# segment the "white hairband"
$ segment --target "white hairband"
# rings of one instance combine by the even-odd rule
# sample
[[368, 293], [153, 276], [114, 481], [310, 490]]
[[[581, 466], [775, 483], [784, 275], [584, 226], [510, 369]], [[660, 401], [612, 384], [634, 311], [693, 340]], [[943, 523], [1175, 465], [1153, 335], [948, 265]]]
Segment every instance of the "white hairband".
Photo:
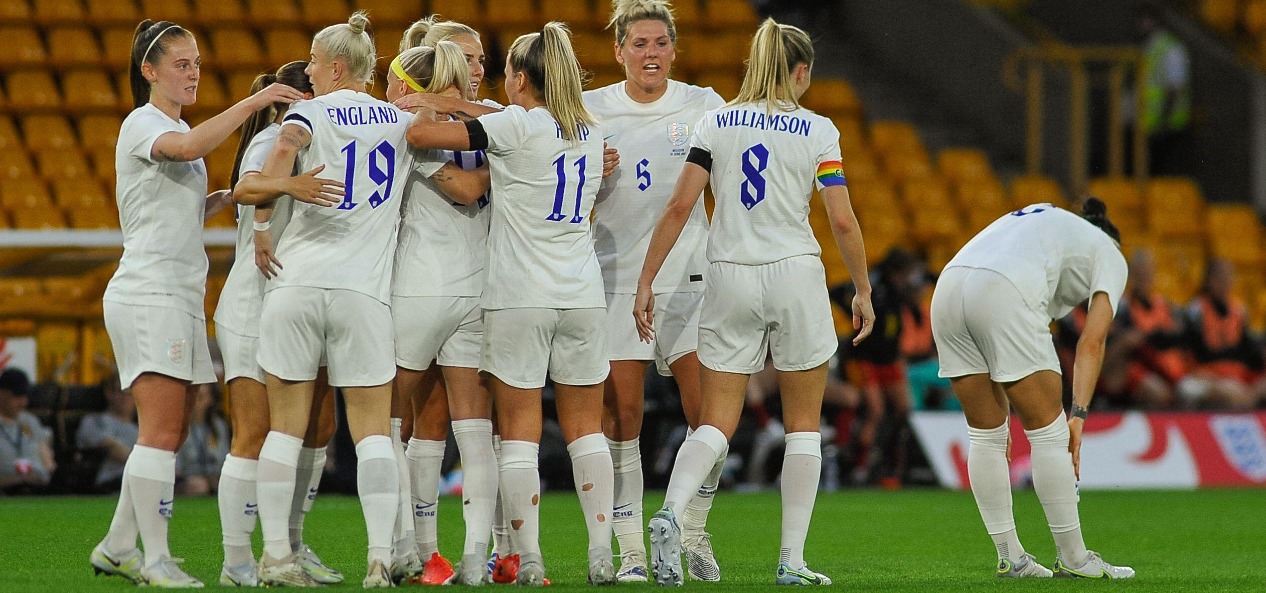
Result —
[[175, 29], [181, 29], [180, 25], [173, 24], [169, 24], [169, 26], [158, 33], [150, 43], [139, 64], [143, 64], [147, 59], [154, 46], [161, 37], [164, 34], [170, 30]]

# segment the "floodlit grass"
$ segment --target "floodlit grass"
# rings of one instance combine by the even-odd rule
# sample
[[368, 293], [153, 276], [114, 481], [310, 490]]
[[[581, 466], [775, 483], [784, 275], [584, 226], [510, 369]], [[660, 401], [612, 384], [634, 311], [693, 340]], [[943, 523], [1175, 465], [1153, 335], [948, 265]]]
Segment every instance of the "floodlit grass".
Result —
[[[820, 495], [805, 555], [811, 566], [835, 579], [834, 588], [850, 591], [1065, 591], [1109, 588], [1133, 591], [1261, 591], [1266, 580], [1266, 492], [1246, 490], [1183, 492], [1085, 492], [1080, 506], [1088, 546], [1110, 562], [1133, 566], [1139, 572], [1135, 581], [1110, 583], [1056, 581], [999, 582], [993, 575], [994, 555], [969, 493], [918, 490], [897, 492], [851, 491]], [[118, 578], [93, 577], [87, 555], [105, 533], [116, 500], [112, 498], [0, 498], [0, 591], [96, 591], [132, 589], [132, 585]], [[719, 585], [687, 582], [685, 587], [698, 590], [771, 590], [778, 549], [780, 512], [777, 493], [719, 494], [709, 527], [725, 579]], [[365, 533], [358, 503], [353, 497], [322, 496], [308, 520], [307, 540], [325, 560], [347, 573], [349, 583], [340, 589], [359, 588], [365, 565]], [[552, 591], [586, 588], [586, 533], [574, 495], [562, 493], [544, 496], [542, 542]], [[222, 557], [216, 504], [213, 498], [178, 500], [172, 526], [172, 548], [188, 572], [215, 588]], [[1016, 513], [1022, 542], [1047, 566], [1053, 564], [1055, 550], [1033, 492], [1017, 493]], [[462, 531], [459, 500], [443, 498], [440, 513], [441, 548], [452, 561], [460, 558]], [[659, 505], [661, 493], [649, 495], [647, 510]], [[624, 585], [620, 588], [655, 587], [651, 585]]]

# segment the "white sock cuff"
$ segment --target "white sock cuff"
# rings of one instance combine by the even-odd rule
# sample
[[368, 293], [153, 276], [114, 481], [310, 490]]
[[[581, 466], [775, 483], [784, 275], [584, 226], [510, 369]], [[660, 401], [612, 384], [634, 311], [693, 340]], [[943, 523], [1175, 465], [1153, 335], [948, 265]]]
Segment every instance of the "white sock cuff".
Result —
[[305, 447], [303, 452], [311, 451], [311, 459], [313, 467], [320, 468], [324, 467], [327, 457], [327, 446], [323, 446], [312, 448]]
[[491, 420], [485, 419], [468, 419], [466, 420], [456, 420], [452, 421], [452, 429], [454, 434], [473, 433], [483, 433], [491, 436], [493, 427]]
[[989, 429], [979, 429], [968, 426], [969, 443], [974, 446], [995, 450], [1005, 451], [1010, 434], [1008, 421], [997, 427]]
[[567, 449], [571, 458], [575, 460], [586, 456], [605, 453], [610, 454], [606, 437], [600, 432], [579, 437], [567, 445]]
[[608, 447], [614, 456], [618, 452], [640, 452], [640, 437], [634, 437], [633, 439], [625, 441], [619, 441], [608, 438], [606, 440]]
[[500, 462], [501, 469], [534, 469], [538, 468], [539, 452], [539, 444], [527, 441], [519, 441], [507, 440], [502, 442], [502, 452]]
[[389, 419], [390, 424], [389, 433], [393, 442], [400, 441], [401, 437], [402, 419], [393, 417]]
[[390, 437], [383, 435], [372, 435], [364, 438], [356, 444], [356, 452], [358, 465], [374, 459], [385, 459], [389, 460], [394, 464], [395, 460], [395, 456]]
[[260, 460], [267, 460], [291, 467], [297, 467], [300, 457], [303, 453], [303, 439], [276, 431], [270, 431], [267, 436], [261, 449]]
[[175, 478], [175, 469], [176, 455], [172, 452], [139, 445], [135, 445], [129, 457], [130, 463], [125, 464], [125, 473], [134, 477], [164, 482], [173, 482]]
[[406, 457], [410, 459], [422, 459], [428, 457], [441, 457], [445, 454], [446, 441], [425, 440], [414, 438], [410, 438], [406, 451]]
[[797, 455], [806, 455], [821, 459], [821, 434], [818, 432], [797, 432], [785, 434], [785, 441], [785, 449], [784, 456]]
[[1053, 422], [1046, 426], [1035, 430], [1025, 430], [1026, 436], [1030, 442], [1031, 446], [1036, 447], [1046, 444], [1051, 444], [1067, 448], [1070, 436], [1065, 415], [1062, 411], [1059, 415]]
[[254, 481], [257, 479], [258, 461], [255, 460], [227, 455], [221, 471], [221, 476], [246, 481]]
[[723, 433], [713, 425], [702, 425], [689, 436], [687, 440], [694, 440], [703, 443], [713, 450], [715, 458], [719, 458], [728, 448], [728, 441]]

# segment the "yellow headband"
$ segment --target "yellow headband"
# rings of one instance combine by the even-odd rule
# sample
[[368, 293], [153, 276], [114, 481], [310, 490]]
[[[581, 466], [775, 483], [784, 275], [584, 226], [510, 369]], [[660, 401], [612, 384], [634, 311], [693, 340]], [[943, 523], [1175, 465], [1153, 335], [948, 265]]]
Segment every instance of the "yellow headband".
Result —
[[390, 65], [390, 69], [398, 78], [402, 80], [411, 88], [418, 92], [426, 92], [422, 86], [410, 76], [406, 72], [400, 61], [400, 57], [396, 56], [392, 61]]

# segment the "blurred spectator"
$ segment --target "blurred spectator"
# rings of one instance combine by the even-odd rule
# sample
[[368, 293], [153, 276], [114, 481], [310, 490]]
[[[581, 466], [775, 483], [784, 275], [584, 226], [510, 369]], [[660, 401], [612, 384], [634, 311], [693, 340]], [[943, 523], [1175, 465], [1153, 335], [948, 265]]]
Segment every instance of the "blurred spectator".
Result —
[[1233, 265], [1224, 260], [1214, 259], [1208, 263], [1203, 290], [1189, 305], [1187, 311], [1189, 340], [1193, 345], [1197, 365], [1190, 374], [1178, 383], [1178, 395], [1182, 403], [1190, 407], [1218, 407], [1240, 409], [1253, 408], [1261, 398], [1263, 361], [1260, 345], [1249, 335], [1247, 310], [1244, 304], [1232, 294], [1234, 271]]
[[184, 495], [204, 495], [217, 491], [220, 470], [229, 451], [230, 437], [228, 424], [218, 410], [217, 384], [204, 384], [199, 387], [187, 438], [177, 454], [177, 493]]
[[901, 310], [900, 353], [906, 364], [906, 376], [910, 391], [912, 404], [915, 410], [931, 409], [954, 410], [961, 409], [957, 400], [950, 395], [950, 380], [938, 377], [939, 365], [930, 320], [930, 300], [933, 286], [932, 277], [921, 267], [912, 275], [911, 298]]
[[[899, 486], [905, 467], [905, 451], [910, 439], [909, 417], [911, 398], [905, 365], [900, 352], [903, 312], [913, 306], [917, 307], [917, 288], [913, 280], [921, 270], [915, 257], [905, 250], [894, 248], [888, 252], [872, 274], [872, 302], [876, 316], [873, 334], [855, 347], [849, 339], [840, 341], [850, 381], [860, 389], [864, 404], [864, 416], [855, 438], [858, 450], [853, 475], [854, 482], [878, 481], [886, 486]], [[851, 283], [831, 290], [832, 299], [847, 311], [854, 291]]]
[[1189, 131], [1191, 116], [1191, 64], [1188, 49], [1178, 37], [1162, 25], [1160, 11], [1150, 4], [1142, 6], [1137, 24], [1140, 37], [1142, 58], [1137, 75], [1142, 79], [1143, 96], [1140, 100], [1127, 102], [1125, 121], [1133, 121], [1134, 109], [1142, 109], [1142, 124], [1148, 140], [1150, 174], [1155, 175], [1184, 175], [1183, 163], [1186, 158], [1186, 148], [1192, 141]]
[[116, 375], [104, 381], [104, 393], [107, 407], [105, 411], [85, 416], [79, 426], [76, 437], [79, 448], [86, 450], [90, 449], [102, 451], [104, 457], [96, 475], [95, 486], [102, 492], [119, 490], [126, 461], [138, 437], [135, 402], [130, 391], [121, 389], [118, 377]]
[[1129, 286], [1119, 305], [1115, 320], [1116, 331], [1105, 355], [1105, 367], [1116, 371], [1103, 373], [1101, 381], [1105, 395], [1122, 407], [1167, 408], [1174, 404], [1174, 387], [1187, 372], [1190, 355], [1184, 347], [1185, 337], [1183, 319], [1175, 305], [1154, 289], [1155, 263], [1152, 253], [1146, 249], [1137, 249], [1131, 257]]
[[51, 445], [52, 432], [42, 426], [35, 416], [26, 411], [31, 384], [26, 374], [18, 369], [9, 369], [0, 374], [0, 490], [7, 494], [42, 492], [48, 485], [55, 466]]

